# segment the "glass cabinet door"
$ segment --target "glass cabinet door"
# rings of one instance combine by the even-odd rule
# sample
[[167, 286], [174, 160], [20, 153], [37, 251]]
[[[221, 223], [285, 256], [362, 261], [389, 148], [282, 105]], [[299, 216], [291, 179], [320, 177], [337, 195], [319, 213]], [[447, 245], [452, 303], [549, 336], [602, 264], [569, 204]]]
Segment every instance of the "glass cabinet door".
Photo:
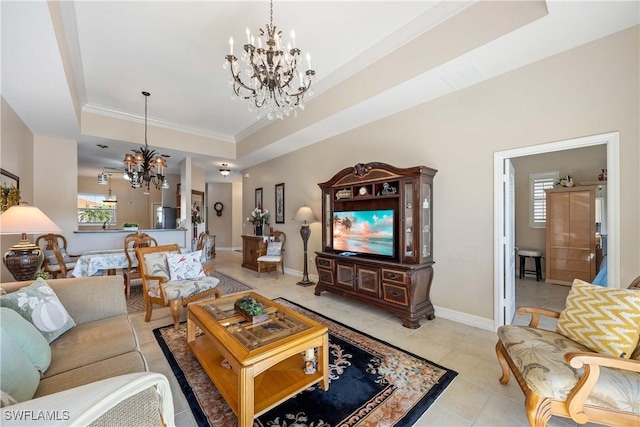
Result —
[[404, 213], [404, 235], [402, 252], [402, 256], [405, 262], [415, 262], [416, 257], [415, 236], [414, 212], [416, 208], [414, 205], [415, 202], [414, 197], [415, 180], [406, 180], [404, 186], [403, 199], [404, 207], [403, 205]]
[[421, 233], [421, 254], [421, 258], [423, 262], [431, 258], [432, 254], [432, 187], [430, 183], [424, 182], [421, 186], [420, 205], [421, 213], [420, 217], [421, 221], [420, 227]]
[[332, 236], [333, 232], [332, 223], [332, 202], [331, 191], [325, 191], [323, 203], [324, 211], [325, 224], [323, 224], [324, 228], [323, 234], [325, 239], [323, 243], [323, 251], [329, 251], [332, 246]]

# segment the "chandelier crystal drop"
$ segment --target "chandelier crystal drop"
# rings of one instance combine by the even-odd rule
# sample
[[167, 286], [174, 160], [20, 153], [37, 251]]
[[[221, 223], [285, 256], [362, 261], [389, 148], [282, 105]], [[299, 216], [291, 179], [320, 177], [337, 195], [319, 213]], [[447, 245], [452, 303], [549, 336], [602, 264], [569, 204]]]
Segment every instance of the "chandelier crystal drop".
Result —
[[164, 172], [167, 165], [165, 158], [161, 155], [157, 155], [154, 160], [155, 150], [149, 149], [147, 139], [147, 103], [150, 93], [143, 91], [142, 93], [145, 97], [145, 133], [144, 138], [145, 146], [139, 149], [134, 151], [134, 154], [126, 153], [124, 160], [127, 168], [123, 176], [131, 183], [131, 188], [144, 188], [144, 195], [148, 195], [152, 184], [157, 189], [168, 189], [169, 185]]
[[248, 108], [250, 112], [256, 110], [260, 119], [264, 112], [269, 120], [276, 118], [282, 119], [293, 112], [295, 117], [297, 108], [304, 109], [304, 97], [313, 95], [310, 89], [315, 73], [311, 68], [310, 55], [306, 55], [308, 69], [304, 73], [297, 70], [301, 52], [295, 45], [295, 32], [291, 32], [292, 45], [288, 42], [285, 51], [282, 34], [273, 23], [273, 0], [270, 4], [270, 23], [265, 25], [264, 29], [260, 28], [258, 36], [253, 36], [247, 27], [246, 32], [247, 41], [242, 50], [241, 57], [246, 66], [242, 80], [240, 66], [236, 57], [233, 53], [233, 37], [229, 38], [230, 51], [226, 58], [223, 68], [229, 70], [231, 75], [228, 82], [232, 88], [234, 95], [232, 99], [240, 98], [248, 101]]

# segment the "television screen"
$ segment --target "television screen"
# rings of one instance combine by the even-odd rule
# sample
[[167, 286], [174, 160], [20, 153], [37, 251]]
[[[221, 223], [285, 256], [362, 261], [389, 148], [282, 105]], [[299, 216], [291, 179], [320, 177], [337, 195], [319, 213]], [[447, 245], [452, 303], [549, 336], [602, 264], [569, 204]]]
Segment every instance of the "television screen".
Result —
[[358, 253], [394, 257], [394, 210], [360, 210], [358, 211], [334, 211], [333, 222], [333, 250]]

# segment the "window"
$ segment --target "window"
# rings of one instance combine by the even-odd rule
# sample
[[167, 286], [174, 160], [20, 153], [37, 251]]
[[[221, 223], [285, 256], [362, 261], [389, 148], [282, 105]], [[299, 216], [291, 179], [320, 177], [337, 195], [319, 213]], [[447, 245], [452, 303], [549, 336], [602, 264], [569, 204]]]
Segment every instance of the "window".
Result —
[[559, 175], [559, 171], [552, 172], [534, 173], [529, 175], [529, 224], [531, 228], [545, 228], [546, 224], [546, 196], [545, 189], [549, 189], [554, 187], [554, 183], [558, 181]]
[[105, 198], [105, 194], [90, 194], [85, 193], [81, 194], [78, 194], [78, 205], [77, 203], [78, 221], [79, 225], [90, 225], [115, 224], [117, 223], [116, 208], [116, 204], [109, 204], [104, 202]]

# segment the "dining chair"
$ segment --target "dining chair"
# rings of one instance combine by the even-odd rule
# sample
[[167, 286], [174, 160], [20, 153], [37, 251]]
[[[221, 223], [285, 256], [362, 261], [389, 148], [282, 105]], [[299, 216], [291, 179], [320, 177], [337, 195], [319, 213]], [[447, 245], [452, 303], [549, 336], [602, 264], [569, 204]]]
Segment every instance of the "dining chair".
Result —
[[196, 251], [191, 253], [182, 254], [179, 245], [174, 244], [151, 247], [140, 247], [135, 250], [141, 275], [146, 308], [145, 323], [150, 321], [154, 304], [169, 307], [173, 317], [175, 330], [179, 327], [181, 309], [191, 302], [209, 296], [220, 297], [220, 292], [218, 288], [219, 279], [210, 275], [214, 269], [211, 265], [203, 266]]
[[278, 276], [278, 266], [280, 266], [284, 275], [284, 248], [286, 241], [286, 233], [279, 231], [274, 231], [273, 233], [274, 239], [268, 241], [266, 248], [259, 248], [257, 261], [258, 267], [258, 278], [263, 268], [268, 272], [273, 269], [277, 280]]
[[210, 235], [205, 232], [201, 232], [198, 237], [196, 245], [196, 250], [202, 250], [205, 256], [203, 257], [207, 260], [215, 258], [216, 254], [215, 249], [215, 235]]
[[141, 279], [141, 275], [139, 267], [133, 267], [133, 259], [135, 259], [135, 249], [141, 247], [158, 246], [156, 239], [145, 233], [136, 232], [126, 235], [124, 241], [124, 249], [127, 262], [127, 268], [123, 270], [125, 293], [127, 300], [130, 296], [130, 288], [132, 280]]
[[67, 248], [67, 240], [63, 235], [50, 233], [38, 237], [35, 244], [43, 250], [44, 256], [43, 264], [41, 268], [55, 279], [60, 275], [62, 278], [66, 278], [69, 272], [73, 270], [80, 255], [76, 255], [68, 253]]

